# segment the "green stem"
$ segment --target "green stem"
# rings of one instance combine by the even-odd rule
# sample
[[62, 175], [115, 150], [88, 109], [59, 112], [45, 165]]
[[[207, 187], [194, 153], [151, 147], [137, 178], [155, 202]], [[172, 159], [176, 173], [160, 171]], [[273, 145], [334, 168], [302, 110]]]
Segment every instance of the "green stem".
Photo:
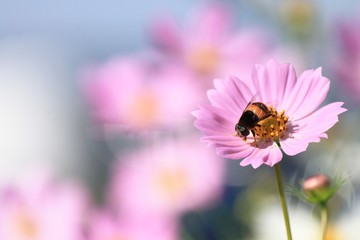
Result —
[[324, 204], [321, 208], [321, 220], [322, 236], [322, 240], [326, 240], [327, 231], [328, 221], [328, 209], [326, 204]]
[[186, 227], [185, 225], [182, 229], [182, 234], [183, 238], [181, 239], [188, 240], [192, 240], [194, 239], [187, 228]]
[[287, 208], [285, 196], [283, 187], [282, 178], [280, 170], [279, 164], [275, 164], [274, 168], [275, 168], [276, 179], [278, 188], [279, 196], [283, 212], [283, 216], [284, 218], [287, 235], [287, 239], [290, 240], [292, 240], [292, 237], [290, 225], [288, 210]]

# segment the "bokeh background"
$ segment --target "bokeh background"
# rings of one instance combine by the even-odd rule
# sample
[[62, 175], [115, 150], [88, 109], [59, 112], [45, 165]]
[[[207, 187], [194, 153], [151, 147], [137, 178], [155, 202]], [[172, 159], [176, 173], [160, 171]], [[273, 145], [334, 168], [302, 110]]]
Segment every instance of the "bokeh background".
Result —
[[[146, 205], [152, 193], [145, 193], [146, 182], [131, 186], [131, 180], [116, 175], [125, 175], [128, 158], [137, 165], [147, 165], [140, 158], [162, 158], [152, 152], [171, 143], [173, 152], [182, 149], [175, 141], [190, 136], [200, 141], [201, 134], [192, 125], [193, 118], [188, 110], [189, 119], [169, 128], [162, 128], [142, 126], [138, 129], [119, 129], [113, 126], [116, 119], [99, 116], [98, 108], [104, 106], [97, 102], [97, 89], [106, 92], [101, 85], [101, 79], [118, 74], [124, 78], [123, 83], [109, 87], [122, 96], [131, 91], [132, 72], [125, 70], [133, 67], [143, 72], [140, 78], [147, 87], [145, 78], [162, 78], [158, 85], [166, 78], [207, 79], [206, 87], [193, 83], [184, 87], [178, 99], [180, 103], [196, 94], [200, 102], [204, 101], [207, 88], [211, 87], [213, 78], [224, 77], [226, 70], [199, 75], [184, 59], [167, 44], [178, 41], [185, 45], [197, 40], [196, 24], [202, 20], [201, 10], [211, 6], [225, 8], [225, 23], [212, 26], [221, 34], [242, 34], [251, 40], [237, 39], [246, 42], [244, 46], [234, 44], [234, 51], [225, 64], [241, 67], [241, 74], [249, 74], [253, 63], [265, 63], [270, 57], [293, 64], [299, 74], [304, 70], [322, 67], [323, 74], [331, 80], [331, 86], [326, 102], [343, 101], [348, 111], [340, 116], [340, 121], [328, 132], [329, 138], [310, 145], [308, 151], [291, 158], [285, 157], [282, 163], [285, 184], [298, 186], [303, 178], [319, 172], [326, 172], [330, 177], [340, 173], [351, 176], [351, 181], [333, 201], [331, 216], [331, 239], [358, 239], [360, 232], [360, 203], [357, 196], [360, 182], [359, 94], [360, 68], [360, 6], [358, 1], [293, 0], [217, 1], [171, 0], [137, 1], [83, 1], [2, 0], [0, 5], [0, 186], [2, 194], [0, 208], [0, 222], [7, 227], [14, 213], [8, 209], [32, 208], [30, 216], [51, 223], [51, 217], [38, 217], [38, 212], [52, 211], [52, 215], [72, 224], [80, 236], [59, 238], [44, 234], [41, 238], [29, 230], [29, 226], [0, 228], [0, 239], [109, 239], [148, 239], [152, 236], [157, 239], [285, 239], [285, 235], [272, 168], [265, 166], [256, 169], [239, 167], [239, 161], [218, 159], [215, 173], [208, 165], [188, 167], [197, 170], [200, 178], [204, 181], [194, 195], [202, 190], [214, 193], [188, 200], [195, 204], [168, 201], [165, 227], [161, 224], [161, 229], [172, 230], [168, 237], [161, 231], [150, 231], [126, 225], [139, 219], [123, 213], [125, 208], [142, 209], [138, 206], [117, 206], [129, 193], [117, 193], [120, 187], [139, 194], [139, 205]], [[68, 184], [71, 188], [80, 188], [86, 203], [74, 208], [79, 214], [78, 225], [66, 220], [74, 215], [63, 216], [62, 209], [55, 206], [56, 202], [48, 201], [49, 208], [43, 207], [32, 198], [44, 199], [36, 185], [48, 185], [49, 179], [56, 179], [59, 185]], [[312, 207], [293, 197], [288, 196], [289, 205], [295, 239], [319, 239], [319, 224], [316, 212]], [[182, 183], [167, 178], [167, 188], [177, 189]], [[173, 22], [181, 36], [166, 35]], [[203, 158], [202, 153], [190, 153], [184, 158]], [[48, 199], [59, 190], [51, 185]], [[36, 229], [45, 228], [38, 220], [33, 220]], [[88, 225], [93, 229], [106, 229], [106, 233], [90, 231]], [[169, 90], [152, 87], [162, 95]], [[228, 42], [219, 40], [219, 47], [226, 47]], [[152, 211], [150, 219], [162, 218]], [[91, 222], [89, 216], [102, 215]], [[91, 81], [100, 81], [99, 85], [91, 86]], [[172, 100], [179, 111], [183, 107]], [[204, 171], [209, 171], [207, 176], [200, 175]], [[170, 125], [177, 120], [170, 118]], [[168, 64], [170, 73], [164, 70]], [[142, 230], [146, 237], [138, 235]], [[9, 191], [15, 196], [9, 197]]]

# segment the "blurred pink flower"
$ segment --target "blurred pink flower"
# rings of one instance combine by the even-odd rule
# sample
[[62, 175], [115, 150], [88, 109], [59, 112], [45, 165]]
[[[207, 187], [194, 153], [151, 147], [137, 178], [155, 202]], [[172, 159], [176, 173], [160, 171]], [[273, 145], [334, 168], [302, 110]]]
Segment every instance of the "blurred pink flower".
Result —
[[131, 59], [123, 58], [121, 59], [113, 59], [102, 66], [87, 71], [84, 75], [85, 82], [84, 87], [85, 93], [90, 103], [96, 118], [106, 124], [111, 124], [130, 131], [148, 130], [179, 126], [191, 122], [191, 117], [190, 111], [196, 105], [200, 98], [201, 94], [200, 89], [191, 81], [192, 75], [183, 69], [174, 65], [158, 66], [151, 65], [147, 62], [136, 59]]
[[35, 177], [31, 178], [16, 186], [1, 190], [0, 197], [0, 239], [15, 240], [74, 240], [81, 239], [82, 231], [82, 222], [86, 204], [86, 199], [83, 190], [73, 185], [59, 185], [49, 181], [49, 179]]
[[113, 173], [112, 184], [110, 191], [110, 203], [126, 215], [139, 216], [154, 216], [175, 217], [187, 211], [204, 208], [219, 199], [222, 191], [223, 177], [225, 170], [224, 161], [212, 153], [195, 138], [162, 142], [160, 145], [145, 149], [138, 153], [134, 153], [119, 159]]
[[339, 40], [341, 53], [335, 56], [334, 67], [336, 75], [342, 86], [344, 86], [346, 90], [350, 92], [355, 99], [360, 102], [360, 50], [360, 16], [358, 19], [349, 23], [344, 23], [338, 24], [337, 33]]
[[[272, 166], [282, 160], [281, 148], [288, 156], [295, 155], [306, 150], [309, 143], [314, 142], [319, 142], [321, 138], [328, 137], [325, 132], [338, 121], [338, 115], [347, 110], [341, 107], [343, 102], [335, 102], [318, 109], [319, 105], [324, 101], [329, 89], [330, 81], [322, 76], [321, 68], [314, 70], [306, 70], [298, 78], [291, 64], [280, 64], [271, 59], [266, 65], [254, 65], [251, 81], [245, 82], [233, 76], [223, 79], [214, 80], [215, 89], [207, 91], [210, 104], [200, 106], [199, 110], [192, 112], [196, 118], [194, 125], [207, 135], [201, 138], [215, 149], [220, 156], [233, 159], [243, 159], [240, 164], [244, 166], [251, 164], [255, 169], [263, 164]], [[269, 112], [268, 116], [252, 128], [255, 134], [255, 139], [251, 130], [245, 140], [240, 131], [246, 132], [246, 128], [242, 129], [243, 124], [236, 129], [236, 125], [250, 102], [262, 102], [268, 110], [259, 111], [260, 107], [253, 109], [258, 117], [263, 112]], [[255, 123], [257, 118], [251, 116]]]
[[168, 221], [159, 221], [159, 219], [150, 218], [146, 219], [142, 219], [142, 221], [135, 222], [129, 221], [120, 217], [120, 219], [104, 212], [101, 212], [96, 214], [90, 218], [89, 226], [88, 230], [89, 240], [120, 240], [124, 239], [129, 240], [147, 240], [151, 239], [162, 240], [173, 240], [180, 239], [178, 236], [178, 227], [176, 222], [167, 220]]
[[269, 38], [258, 30], [252, 29], [244, 29], [237, 31], [234, 26], [233, 12], [224, 5], [219, 4], [209, 4], [201, 7], [191, 15], [183, 26], [178, 26], [172, 17], [165, 17], [154, 21], [150, 28], [150, 32], [152, 39], [165, 56], [170, 60], [186, 66], [193, 71], [204, 80], [209, 80], [203, 84], [208, 87], [214, 77], [224, 77], [228, 74], [233, 74], [244, 78], [248, 78], [248, 72], [254, 64], [263, 62], [264, 54], [269, 47]]

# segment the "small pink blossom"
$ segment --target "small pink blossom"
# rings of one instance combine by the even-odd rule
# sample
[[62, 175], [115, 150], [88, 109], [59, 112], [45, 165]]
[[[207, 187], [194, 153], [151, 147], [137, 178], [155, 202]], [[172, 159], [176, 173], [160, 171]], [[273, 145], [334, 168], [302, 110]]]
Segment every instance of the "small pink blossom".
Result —
[[[226, 6], [220, 3], [214, 4], [215, 3], [202, 6], [197, 9], [189, 17], [186, 22], [179, 26], [172, 17], [165, 17], [154, 22], [150, 28], [151, 37], [162, 53], [168, 58], [167, 61], [172, 61], [185, 66], [197, 74], [203, 80], [215, 77], [223, 77], [228, 74], [233, 74], [245, 78], [250, 70], [252, 65], [263, 60], [264, 54], [269, 49], [269, 37], [257, 30], [253, 29], [242, 29], [239, 31], [235, 29], [234, 13]], [[205, 86], [209, 86], [209, 81], [203, 81]]]
[[[282, 151], [291, 156], [295, 155], [306, 150], [310, 142], [319, 142], [321, 138], [327, 138], [326, 131], [338, 121], [338, 115], [347, 110], [341, 107], [344, 103], [340, 102], [332, 103], [319, 108], [320, 104], [324, 101], [329, 89], [330, 81], [322, 76], [321, 68], [314, 70], [306, 70], [298, 78], [291, 64], [280, 64], [271, 59], [266, 65], [254, 65], [251, 81], [246, 82], [233, 76], [223, 79], [216, 79], [214, 83], [215, 89], [207, 91], [210, 104], [200, 106], [200, 109], [193, 112], [196, 118], [195, 126], [207, 135], [202, 138], [209, 146], [214, 147], [220, 156], [233, 159], [243, 159], [240, 164], [244, 166], [251, 164], [255, 169], [263, 164], [272, 166], [281, 161], [283, 156]], [[235, 127], [250, 101], [255, 102], [261, 102], [267, 106], [271, 114], [252, 129], [255, 133], [250, 133], [246, 139], [237, 132]]]
[[222, 189], [224, 171], [225, 171], [224, 161], [210, 151], [194, 138], [181, 140], [167, 141], [156, 146], [120, 158], [115, 166], [112, 179], [110, 198], [111, 205], [115, 206], [123, 213], [127, 215], [138, 216], [147, 215], [160, 216], [177, 216], [187, 211], [203, 208], [219, 199]]
[[162, 240], [175, 240], [179, 239], [178, 227], [178, 223], [174, 221], [167, 219], [167, 221], [152, 218], [144, 219], [135, 222], [131, 220], [129, 221], [125, 219], [120, 216], [113, 216], [108, 213], [104, 212], [100, 212], [93, 215], [90, 219], [88, 231], [88, 240], [118, 240], [122, 239], [131, 240], [147, 240], [151, 239]]
[[187, 71], [174, 65], [158, 66], [154, 66], [147, 62], [137, 59], [120, 58], [111, 60], [105, 64], [96, 68], [88, 70], [84, 76], [85, 80], [84, 85], [85, 94], [89, 101], [95, 118], [106, 125], [114, 125], [129, 131], [149, 130], [167, 128], [173, 127], [188, 123], [191, 119], [190, 112], [200, 98], [200, 89], [194, 85], [191, 74]]
[[76, 240], [81, 239], [82, 233], [82, 224], [86, 203], [86, 199], [83, 190], [73, 185], [61, 185], [51, 182], [47, 179], [34, 177], [29, 179], [15, 186], [1, 190], [0, 197], [0, 239], [17, 240], [65, 240]]
[[347, 91], [351, 93], [353, 98], [360, 102], [360, 96], [359, 98], [360, 88], [360, 19], [359, 17], [353, 21], [346, 23], [337, 24], [337, 35], [339, 40], [341, 53], [340, 53], [335, 56], [334, 65], [335, 73], [342, 86], [344, 86]]

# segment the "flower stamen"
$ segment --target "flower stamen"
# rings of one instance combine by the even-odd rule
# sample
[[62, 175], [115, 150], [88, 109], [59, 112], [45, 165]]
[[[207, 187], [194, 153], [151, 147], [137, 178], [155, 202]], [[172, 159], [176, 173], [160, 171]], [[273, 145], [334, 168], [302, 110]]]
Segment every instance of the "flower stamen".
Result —
[[285, 135], [287, 128], [288, 117], [286, 116], [284, 111], [278, 112], [274, 107], [270, 106], [271, 107], [268, 107], [271, 114], [270, 116], [258, 122], [253, 131], [255, 135], [254, 136], [254, 142], [257, 147], [259, 143], [264, 142], [268, 142], [272, 141], [279, 142], [280, 137], [281, 139]]

